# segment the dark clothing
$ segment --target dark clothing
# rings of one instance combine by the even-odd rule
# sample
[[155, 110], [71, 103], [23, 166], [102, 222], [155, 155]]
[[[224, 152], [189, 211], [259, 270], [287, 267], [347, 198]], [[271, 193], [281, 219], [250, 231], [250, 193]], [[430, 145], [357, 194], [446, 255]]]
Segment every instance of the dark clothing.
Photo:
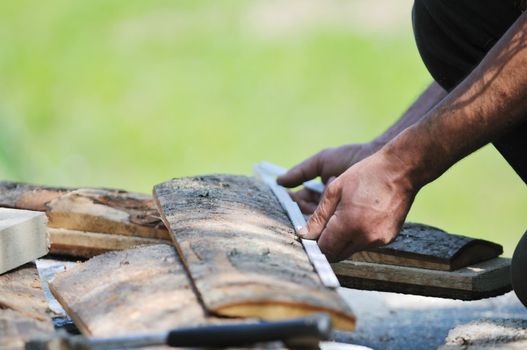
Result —
[[[417, 46], [424, 63], [436, 82], [449, 92], [461, 81], [476, 67], [486, 54], [521, 14], [525, 7], [525, 1], [511, 0], [415, 0], [412, 17], [415, 37]], [[505, 134], [492, 143], [496, 147], [523, 180], [527, 184], [527, 123], [523, 123], [513, 131]]]

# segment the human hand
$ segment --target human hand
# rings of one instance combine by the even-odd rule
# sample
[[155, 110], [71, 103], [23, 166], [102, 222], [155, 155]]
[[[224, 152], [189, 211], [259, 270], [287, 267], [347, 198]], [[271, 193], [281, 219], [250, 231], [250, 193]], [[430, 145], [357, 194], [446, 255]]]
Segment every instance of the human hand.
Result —
[[329, 184], [321, 198], [320, 203], [306, 225], [299, 233], [305, 239], [317, 239], [322, 252], [326, 254], [329, 261], [337, 261], [350, 257], [352, 253], [376, 246], [388, 244], [396, 237], [400, 230], [416, 194], [417, 190], [405, 174], [399, 161], [386, 157], [382, 152], [378, 152], [351, 167]]
[[[285, 174], [277, 178], [278, 184], [287, 187], [295, 187], [300, 185], [304, 182], [320, 176], [323, 183], [327, 185], [334, 178], [341, 174], [352, 165], [369, 156], [377, 150], [373, 143], [365, 143], [363, 144], [351, 144], [338, 147], [325, 149], [305, 160], [292, 168]], [[314, 212], [320, 200], [321, 194], [304, 188], [296, 192], [290, 192], [292, 198], [299, 206], [303, 213], [310, 214]]]

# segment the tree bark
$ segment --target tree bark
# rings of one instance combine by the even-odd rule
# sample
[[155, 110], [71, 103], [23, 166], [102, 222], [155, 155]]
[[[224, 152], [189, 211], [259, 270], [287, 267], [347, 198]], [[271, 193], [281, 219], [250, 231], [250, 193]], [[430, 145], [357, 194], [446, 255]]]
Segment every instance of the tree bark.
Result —
[[154, 187], [154, 195], [164, 222], [169, 227], [174, 244], [187, 267], [206, 308], [214, 314], [235, 317], [256, 317], [264, 319], [281, 319], [307, 315], [317, 312], [326, 312], [331, 315], [337, 328], [351, 330], [355, 328], [355, 318], [350, 309], [335, 291], [324, 287], [299, 242], [287, 216], [269, 188], [255, 179], [242, 176], [213, 175], [172, 180]]

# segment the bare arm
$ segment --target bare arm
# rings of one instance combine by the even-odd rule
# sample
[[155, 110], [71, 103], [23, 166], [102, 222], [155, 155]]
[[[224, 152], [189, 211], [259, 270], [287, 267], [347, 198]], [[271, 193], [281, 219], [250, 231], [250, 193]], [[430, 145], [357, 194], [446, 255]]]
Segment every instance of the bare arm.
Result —
[[527, 14], [523, 14], [487, 55], [476, 69], [454, 90], [420, 120], [400, 133], [376, 153], [351, 167], [328, 186], [315, 212], [303, 230], [305, 238], [317, 239], [320, 246], [330, 260], [344, 259], [354, 252], [372, 246], [385, 244], [393, 240], [401, 228], [415, 196], [422, 187], [437, 178], [456, 162], [482, 146], [494, 140], [505, 132], [526, 120], [527, 116]]
[[447, 92], [439, 85], [434, 81], [418, 98], [400, 118], [396, 123], [395, 123], [381, 135], [372, 142], [377, 145], [379, 149], [390, 141], [404, 130], [420, 120], [447, 95]]
[[[330, 178], [339, 176], [351, 166], [376, 152], [401, 132], [418, 121], [425, 116], [427, 112], [446, 96], [446, 91], [434, 82], [426, 89], [412, 105], [397, 121], [397, 122], [377, 138], [368, 143], [360, 144], [349, 144], [334, 148], [324, 149], [291, 169], [288, 173], [278, 179], [279, 184], [289, 187], [296, 187], [304, 182], [320, 176], [325, 184]], [[304, 213], [313, 213], [319, 203], [320, 195], [306, 189], [291, 194]]]

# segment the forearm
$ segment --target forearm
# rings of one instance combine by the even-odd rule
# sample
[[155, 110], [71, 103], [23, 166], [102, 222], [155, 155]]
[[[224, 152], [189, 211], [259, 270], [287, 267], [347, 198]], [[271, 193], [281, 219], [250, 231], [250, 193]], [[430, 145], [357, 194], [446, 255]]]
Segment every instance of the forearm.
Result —
[[383, 155], [396, 160], [404, 169], [413, 186], [420, 187], [434, 180], [456, 162], [477, 149], [499, 137], [503, 133], [526, 120], [527, 114], [527, 25], [526, 14], [523, 14], [487, 55], [471, 74], [421, 120], [401, 133], [383, 148]]
[[372, 143], [378, 150], [404, 130], [411, 126], [420, 120], [448, 94], [441, 86], [434, 82], [428, 87], [399, 119], [399, 120], [388, 129], [381, 135], [372, 141]]

